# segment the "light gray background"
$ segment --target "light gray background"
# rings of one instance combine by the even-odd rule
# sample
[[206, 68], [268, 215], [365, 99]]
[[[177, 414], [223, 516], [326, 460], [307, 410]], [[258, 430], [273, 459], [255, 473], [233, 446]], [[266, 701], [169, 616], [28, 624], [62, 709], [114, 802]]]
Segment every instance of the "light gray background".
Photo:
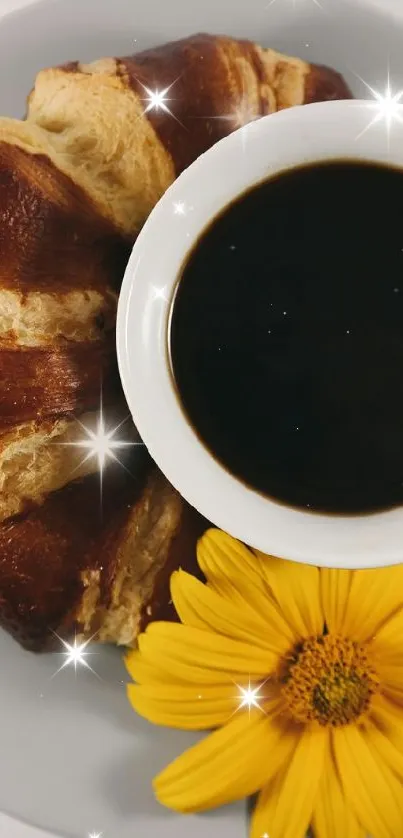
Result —
[[[96, 653], [90, 661], [102, 680], [81, 669], [76, 674], [69, 668], [51, 678], [63, 659], [54, 656], [36, 657], [22, 651], [9, 637], [0, 632], [0, 811], [69, 838], [88, 838], [89, 833], [102, 831], [104, 838], [200, 838], [246, 838], [247, 830], [244, 803], [202, 817], [180, 818], [156, 806], [149, 783], [155, 772], [197, 736], [155, 728], [135, 717], [126, 702], [124, 687], [126, 676], [118, 653], [112, 649]], [[333, 65], [345, 75], [357, 96], [369, 96], [357, 74], [377, 89], [384, 90], [389, 65], [393, 90], [403, 89], [403, 0], [321, 0], [322, 10], [311, 0], [277, 0], [270, 6], [263, 0], [101, 0], [0, 0], [0, 114], [22, 117], [25, 99], [36, 71], [43, 66], [77, 58], [87, 61], [103, 55], [125, 54], [200, 30], [246, 37], [308, 59]], [[0, 838], [43, 838], [43, 833], [0, 816]], [[26, 9], [7, 15], [8, 10], [30, 4]]]

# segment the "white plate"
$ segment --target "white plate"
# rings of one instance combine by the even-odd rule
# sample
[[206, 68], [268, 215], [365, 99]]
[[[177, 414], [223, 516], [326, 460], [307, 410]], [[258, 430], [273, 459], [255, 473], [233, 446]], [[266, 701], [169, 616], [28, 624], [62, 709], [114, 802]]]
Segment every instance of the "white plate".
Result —
[[[242, 803], [203, 817], [180, 818], [159, 807], [153, 800], [150, 779], [170, 759], [197, 738], [192, 735], [155, 728], [135, 717], [126, 701], [124, 686], [126, 678], [119, 654], [112, 649], [97, 653], [90, 662], [103, 681], [84, 670], [66, 669], [52, 678], [61, 661], [57, 656], [37, 657], [24, 652], [7, 636], [0, 632], [1, 680], [0, 693], [0, 810], [22, 821], [67, 838], [87, 838], [91, 832], [103, 832], [103, 838], [200, 838], [208, 833], [213, 838], [247, 838], [246, 807]], [[356, 73], [377, 89], [384, 90], [389, 65], [393, 90], [403, 89], [403, 17], [402, 0], [320, 0], [322, 9], [312, 0], [240, 0], [53, 0], [32, 4], [0, 20], [0, 113], [20, 117], [35, 73], [42, 66], [77, 58], [88, 61], [100, 56], [125, 54], [199, 30], [243, 36], [317, 62], [328, 63], [343, 72], [358, 96], [367, 94]], [[0, 838], [42, 838], [42, 833], [10, 823], [0, 815]], [[22, 6], [25, 0], [0, 0], [0, 16], [14, 6]]]

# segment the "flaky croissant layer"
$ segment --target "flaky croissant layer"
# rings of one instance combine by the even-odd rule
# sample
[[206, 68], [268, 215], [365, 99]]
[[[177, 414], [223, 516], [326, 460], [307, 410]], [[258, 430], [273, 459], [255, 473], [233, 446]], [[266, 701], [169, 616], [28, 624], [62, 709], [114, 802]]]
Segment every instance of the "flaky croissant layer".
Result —
[[[177, 175], [217, 141], [253, 119], [291, 106], [331, 99], [351, 98], [351, 93], [341, 76], [331, 69], [310, 64], [300, 59], [288, 57], [250, 42], [201, 34], [121, 59], [105, 59], [86, 65], [77, 62], [39, 73], [28, 104], [28, 121], [45, 132], [58, 166], [89, 194], [103, 215], [127, 236], [133, 238], [158, 200]], [[163, 109], [150, 107], [150, 90], [168, 90], [167, 103], [170, 113]]]

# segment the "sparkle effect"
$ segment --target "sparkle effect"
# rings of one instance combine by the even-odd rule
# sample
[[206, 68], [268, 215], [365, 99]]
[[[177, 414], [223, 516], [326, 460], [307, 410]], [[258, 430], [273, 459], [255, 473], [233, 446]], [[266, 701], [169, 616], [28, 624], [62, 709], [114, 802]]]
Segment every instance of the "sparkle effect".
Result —
[[100, 410], [98, 425], [96, 433], [83, 425], [83, 428], [86, 433], [88, 438], [74, 444], [85, 449], [88, 449], [88, 453], [84, 459], [84, 461], [94, 456], [98, 458], [99, 471], [103, 473], [107, 459], [111, 459], [118, 461], [114, 451], [121, 448], [135, 444], [130, 442], [122, 441], [114, 438], [120, 426], [120, 425], [108, 432], [105, 426], [102, 409]]
[[165, 286], [163, 287], [152, 286], [152, 292], [153, 300], [162, 300], [168, 303], [168, 299]]
[[[88, 837], [89, 838], [103, 838], [103, 833], [90, 833]], [[268, 838], [268, 836], [266, 837]]]
[[248, 126], [251, 126], [254, 122], [260, 118], [261, 114], [256, 112], [252, 107], [250, 102], [246, 94], [242, 94], [240, 99], [230, 112], [226, 114], [217, 115], [208, 117], [210, 119], [225, 121], [230, 123], [232, 132], [242, 128], [239, 134], [241, 140], [242, 150], [245, 151], [248, 137]]
[[234, 108], [233, 112], [225, 117], [223, 117], [232, 122], [235, 128], [239, 128], [247, 125], [254, 121], [258, 118], [259, 114], [256, 114], [246, 96], [243, 96], [238, 105]]
[[261, 683], [257, 687], [253, 688], [249, 679], [248, 687], [244, 688], [238, 684], [236, 684], [239, 690], [238, 701], [238, 706], [235, 712], [247, 707], [250, 714], [252, 708], [257, 708], [263, 712], [265, 712], [259, 703], [265, 698], [260, 693], [260, 691], [266, 682]]
[[176, 202], [175, 201], [173, 205], [174, 209], [174, 213], [177, 215], [182, 215], [182, 216], [186, 214], [186, 207], [184, 202], [180, 201]]
[[143, 87], [148, 96], [146, 100], [148, 103], [145, 109], [145, 114], [151, 110], [159, 111], [161, 110], [167, 113], [171, 113], [166, 103], [171, 100], [166, 98], [172, 86], [172, 84], [163, 90], [159, 91], [158, 89], [154, 91], [147, 87], [148, 86], [143, 85]]
[[357, 76], [370, 92], [374, 98], [374, 102], [368, 102], [368, 108], [375, 111], [375, 115], [369, 122], [367, 126], [359, 134], [356, 139], [358, 139], [370, 129], [375, 124], [381, 121], [384, 121], [387, 133], [388, 139], [389, 140], [392, 124], [395, 120], [403, 123], [403, 104], [401, 100], [403, 96], [403, 90], [393, 94], [391, 88], [389, 71], [388, 73], [387, 84], [384, 95], [369, 85], [366, 81], [359, 76]]
[[83, 458], [75, 469], [76, 471], [86, 462], [93, 457], [97, 458], [100, 477], [101, 489], [101, 496], [102, 492], [103, 473], [108, 460], [112, 460], [119, 463], [123, 467], [125, 467], [115, 452], [128, 447], [139, 446], [143, 446], [144, 443], [136, 441], [128, 441], [120, 439], [117, 434], [120, 429], [125, 423], [129, 417], [127, 417], [123, 420], [115, 427], [109, 430], [106, 427], [103, 413], [102, 396], [101, 392], [100, 408], [97, 427], [95, 431], [85, 425], [78, 419], [76, 420], [82, 428], [86, 436], [82, 439], [73, 442], [59, 443], [66, 446], [72, 446], [78, 448], [86, 449], [88, 453]]
[[97, 674], [88, 663], [86, 659], [91, 652], [85, 651], [93, 639], [94, 635], [86, 641], [78, 645], [76, 636], [74, 639], [74, 643], [72, 644], [66, 641], [55, 632], [54, 633], [55, 635], [64, 647], [65, 651], [60, 653], [65, 656], [66, 659], [52, 677], [54, 677], [62, 670], [68, 666], [73, 666], [76, 673], [78, 666], [82, 666], [90, 670], [95, 676]]
[[210, 116], [207, 118], [210, 119], [225, 121], [231, 123], [233, 130], [243, 127], [259, 118], [261, 115], [254, 110], [247, 96], [243, 94], [238, 102], [229, 113]]
[[143, 98], [146, 105], [144, 112], [146, 114], [152, 111], [158, 113], [160, 112], [168, 114], [178, 122], [183, 128], [185, 127], [171, 110], [167, 103], [172, 101], [168, 96], [169, 93], [178, 80], [177, 78], [167, 87], [161, 90], [157, 89], [153, 90], [140, 82], [141, 86], [147, 95]]

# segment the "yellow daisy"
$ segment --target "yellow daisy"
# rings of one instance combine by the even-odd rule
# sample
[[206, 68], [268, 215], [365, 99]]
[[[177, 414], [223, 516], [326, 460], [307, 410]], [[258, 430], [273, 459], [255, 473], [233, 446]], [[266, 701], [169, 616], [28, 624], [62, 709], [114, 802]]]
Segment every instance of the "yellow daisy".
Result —
[[171, 595], [182, 624], [154, 623], [139, 638], [139, 649], [128, 654], [127, 667], [135, 683], [128, 686], [129, 699], [135, 710], [153, 723], [185, 729], [215, 729], [211, 734], [173, 762], [153, 782], [159, 802], [179, 812], [198, 812], [260, 792], [251, 822], [251, 838], [303, 838], [310, 825], [315, 838], [403, 838], [403, 566], [377, 570], [355, 571], [319, 569], [254, 553], [221, 531], [209, 530], [198, 544], [197, 558], [208, 583], [204, 584], [182, 570], [172, 574]]

